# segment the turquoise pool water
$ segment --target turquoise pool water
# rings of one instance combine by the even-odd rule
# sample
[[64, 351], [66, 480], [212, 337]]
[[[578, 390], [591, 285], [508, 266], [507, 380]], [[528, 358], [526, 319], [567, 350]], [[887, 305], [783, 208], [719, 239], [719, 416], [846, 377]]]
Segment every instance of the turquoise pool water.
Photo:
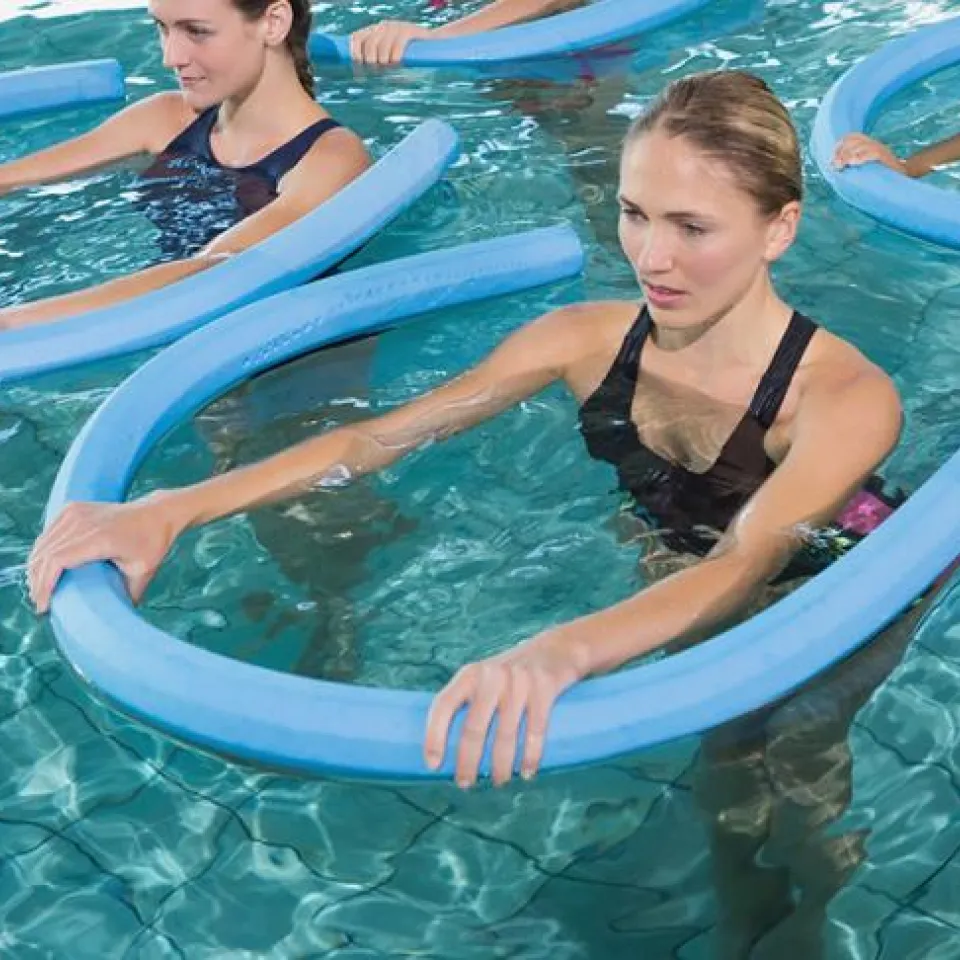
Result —
[[[375, 786], [277, 776], [199, 754], [107, 709], [72, 675], [25, 601], [21, 570], [60, 457], [86, 415], [136, 360], [129, 359], [9, 389], [0, 403], [0, 719], [0, 753], [6, 761], [0, 816], [1, 956], [19, 957], [642, 958], [742, 956], [742, 931], [770, 929], [755, 956], [865, 958], [953, 958], [960, 917], [957, 803], [960, 589], [945, 592], [908, 647], [909, 626], [815, 683], [767, 724], [763, 769], [757, 732], [743, 725], [702, 745], [693, 739], [597, 768], [545, 777], [532, 786], [461, 793], [447, 786]], [[565, 397], [550, 393], [465, 438], [422, 453], [376, 482], [337, 498], [343, 526], [317, 526], [317, 503], [218, 524], [184, 542], [150, 598], [151, 615], [197, 642], [285, 668], [434, 687], [465, 653], [518, 640], [552, 617], [613, 600], [636, 585], [633, 548], [618, 543], [609, 474], [580, 451]], [[236, 394], [169, 438], [142, 472], [141, 484], [180, 481], [263, 453], [326, 423], [401, 401], [480, 357], [513, 327], [555, 303], [584, 296], [631, 296], [631, 276], [612, 244], [615, 156], [626, 121], [669, 75], [729, 63], [754, 69], [775, 84], [807, 134], [820, 96], [845, 66], [893, 34], [956, 10], [960, 4], [858, 4], [768, 3], [761, 21], [704, 40], [675, 29], [652, 37], [659, 63], [598, 82], [536, 88], [450, 74], [354, 78], [344, 71], [320, 78], [320, 97], [381, 149], [422, 118], [438, 112], [458, 125], [465, 149], [446, 186], [430, 195], [357, 258], [360, 262], [564, 219], [575, 223], [590, 248], [587, 279], [434, 317], [380, 338], [375, 350], [302, 361]], [[907, 436], [888, 469], [899, 482], [918, 483], [958, 445], [958, 256], [887, 233], [836, 202], [809, 168], [809, 205], [801, 241], [778, 273], [788, 299], [854, 340], [898, 378], [909, 412]], [[0, 210], [0, 281], [5, 298], [33, 297], [149, 263], [154, 251], [126, 196], [136, 179], [125, 170], [5, 199]], [[41, 19], [0, 18], [0, 60], [5, 66], [119, 54], [138, 94], [166, 84], [142, 9], [116, 9]], [[901, 145], [953, 131], [949, 76], [898, 100], [884, 122]], [[0, 158], [78, 130], [101, 113], [91, 110], [0, 127]], [[319, 22], [340, 29], [362, 21], [362, 9], [330, 4], [317, 7]], [[348, 549], [356, 562], [333, 566]]]

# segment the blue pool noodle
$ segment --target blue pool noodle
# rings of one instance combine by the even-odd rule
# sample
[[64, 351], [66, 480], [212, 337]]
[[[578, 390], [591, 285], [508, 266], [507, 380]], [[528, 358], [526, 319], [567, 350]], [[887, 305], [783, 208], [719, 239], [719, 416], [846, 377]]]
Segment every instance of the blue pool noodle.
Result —
[[[776, 700], [864, 643], [918, 596], [960, 552], [960, 457], [958, 453], [863, 543], [778, 604], [714, 639], [663, 660], [581, 683], [560, 698], [552, 718], [544, 756], [545, 769], [601, 760], [707, 729]], [[186, 644], [143, 621], [132, 608], [114, 567], [95, 563], [65, 575], [52, 601], [52, 622], [62, 650], [79, 672], [124, 708], [188, 740], [255, 762], [306, 772], [336, 771], [368, 777], [411, 778], [430, 776], [420, 755], [430, 694], [350, 686], [290, 675], [235, 661]], [[237, 312], [188, 337], [151, 360], [115, 392], [90, 419], [64, 459], [47, 508], [48, 521], [70, 500], [122, 500], [139, 464], [163, 433], [244, 378], [307, 350], [391, 325], [414, 314], [543, 282], [578, 270], [582, 255], [569, 231], [553, 229], [395, 261], [336, 277]], [[456, 721], [442, 775], [450, 776], [462, 718]]]
[[954, 248], [960, 248], [960, 194], [897, 173], [876, 162], [839, 171], [833, 167], [832, 159], [837, 142], [848, 133], [866, 131], [889, 98], [909, 85], [939, 70], [960, 62], [960, 17], [923, 27], [888, 43], [847, 71], [830, 89], [817, 112], [811, 143], [811, 151], [823, 177], [843, 200], [882, 223], [923, 239]]
[[[411, 41], [402, 58], [403, 65], [411, 67], [429, 67], [488, 64], [572, 54], [614, 43], [653, 29], [706, 5], [709, 0], [600, 0], [584, 7], [531, 22], [458, 38]], [[315, 32], [310, 36], [309, 51], [314, 59], [350, 62], [349, 37]]]
[[354, 181], [306, 215], [260, 243], [207, 270], [127, 302], [88, 312], [58, 322], [0, 332], [0, 384], [113, 356], [163, 345], [234, 309], [312, 279], [353, 252], [436, 183], [458, 153], [457, 134], [446, 122], [427, 120]]
[[0, 73], [0, 120], [47, 110], [123, 99], [125, 94], [123, 70], [116, 60], [100, 59], [58, 65], [30, 68]]

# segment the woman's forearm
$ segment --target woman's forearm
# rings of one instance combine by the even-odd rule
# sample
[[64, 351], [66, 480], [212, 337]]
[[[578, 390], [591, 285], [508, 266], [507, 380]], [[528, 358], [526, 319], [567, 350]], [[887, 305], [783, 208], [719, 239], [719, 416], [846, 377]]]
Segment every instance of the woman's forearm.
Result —
[[202, 525], [253, 507], [299, 495], [340, 487], [363, 475], [382, 469], [401, 457], [416, 444], [388, 443], [376, 437], [376, 419], [366, 423], [340, 428], [298, 444], [255, 464], [236, 469], [191, 486], [162, 492], [159, 497], [173, 514], [180, 529]]
[[463, 36], [500, 28], [550, 15], [582, 4], [583, 0], [495, 0], [477, 12], [433, 30], [431, 36], [439, 39]]
[[212, 256], [199, 256], [192, 258], [159, 265], [88, 289], [31, 303], [0, 309], [0, 329], [12, 329], [60, 320], [86, 312], [124, 302], [145, 293], [162, 288], [208, 268], [224, 258]]
[[707, 631], [726, 621], [745, 607], [765, 581], [768, 571], [733, 554], [721, 554], [701, 561], [647, 588], [620, 603], [557, 628], [559, 633], [567, 636], [571, 646], [586, 665], [588, 674], [601, 674], [617, 668], [630, 660], [658, 649], [672, 641]]
[[903, 161], [904, 170], [908, 176], [915, 178], [924, 176], [934, 169], [960, 160], [960, 135], [956, 135], [945, 140], [932, 145], [910, 156]]
[[0, 164], [0, 196], [23, 187], [37, 185], [43, 181], [37, 175], [36, 170], [31, 168], [30, 157]]

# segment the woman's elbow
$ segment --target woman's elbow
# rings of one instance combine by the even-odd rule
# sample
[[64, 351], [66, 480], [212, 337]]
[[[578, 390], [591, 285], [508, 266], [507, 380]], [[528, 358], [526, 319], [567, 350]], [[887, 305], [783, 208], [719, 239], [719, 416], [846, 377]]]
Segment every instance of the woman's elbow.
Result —
[[198, 273], [227, 262], [242, 252], [244, 248], [213, 248], [207, 247], [183, 262], [190, 268], [190, 273]]

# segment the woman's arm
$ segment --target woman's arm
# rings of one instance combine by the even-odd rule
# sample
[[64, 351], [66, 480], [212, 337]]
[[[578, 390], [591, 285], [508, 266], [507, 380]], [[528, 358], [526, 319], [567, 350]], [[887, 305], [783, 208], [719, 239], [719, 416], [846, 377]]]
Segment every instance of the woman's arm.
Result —
[[425, 744], [426, 761], [432, 767], [442, 763], [451, 721], [460, 707], [468, 707], [457, 759], [456, 777], [461, 786], [474, 783], [491, 720], [500, 715], [493, 750], [493, 780], [500, 784], [510, 779], [514, 766], [520, 720], [526, 718], [526, 740], [521, 746], [522, 776], [533, 776], [540, 763], [551, 705], [563, 690], [587, 675], [608, 671], [685, 635], [714, 627], [744, 607], [759, 587], [780, 570], [802, 543], [805, 531], [830, 521], [894, 447], [900, 430], [900, 401], [890, 380], [872, 370], [839, 387], [822, 388], [803, 400], [796, 418], [789, 454], [732, 523], [715, 549], [704, 560], [607, 609], [548, 630], [512, 650], [462, 669], [433, 702]]
[[128, 106], [102, 123], [92, 131], [52, 147], [0, 165], [0, 194], [25, 186], [36, 185], [65, 178], [143, 153], [158, 153], [175, 134], [190, 122], [191, 115], [180, 94], [172, 92], [158, 94]]
[[126, 301], [198, 273], [268, 237], [298, 219], [338, 191], [369, 166], [369, 158], [361, 140], [350, 132], [337, 129], [326, 134], [283, 180], [277, 199], [252, 216], [227, 231], [193, 257], [159, 265], [77, 292], [0, 310], [0, 329], [8, 329], [54, 321]]
[[333, 431], [290, 448], [263, 461], [182, 489], [158, 492], [124, 504], [70, 504], [36, 542], [27, 568], [31, 596], [39, 612], [46, 612], [54, 588], [63, 571], [96, 560], [110, 560], [122, 571], [133, 599], [138, 600], [177, 536], [184, 530], [260, 504], [337, 485], [388, 466], [412, 449], [457, 433], [491, 417], [563, 375], [566, 364], [581, 346], [583, 325], [570, 322], [584, 308], [568, 308], [551, 314], [511, 335], [488, 359], [456, 380], [381, 417]]
[[904, 170], [908, 176], [915, 178], [922, 177], [939, 167], [953, 163], [960, 159], [960, 134], [954, 136], [929, 146], [906, 158], [903, 162]]
[[837, 146], [834, 157], [834, 164], [839, 169], [849, 166], [857, 166], [870, 162], [878, 162], [897, 172], [913, 178], [923, 177], [936, 168], [960, 160], [960, 135], [956, 135], [925, 148], [903, 159], [899, 158], [883, 143], [864, 134], [850, 134], [842, 139]]
[[465, 36], [497, 29], [519, 23], [539, 19], [580, 5], [584, 0], [495, 0], [474, 13], [437, 28], [427, 28], [405, 21], [382, 21], [351, 34], [350, 46], [351, 56], [354, 61], [381, 66], [399, 63], [409, 42], [415, 39], [441, 39]]

